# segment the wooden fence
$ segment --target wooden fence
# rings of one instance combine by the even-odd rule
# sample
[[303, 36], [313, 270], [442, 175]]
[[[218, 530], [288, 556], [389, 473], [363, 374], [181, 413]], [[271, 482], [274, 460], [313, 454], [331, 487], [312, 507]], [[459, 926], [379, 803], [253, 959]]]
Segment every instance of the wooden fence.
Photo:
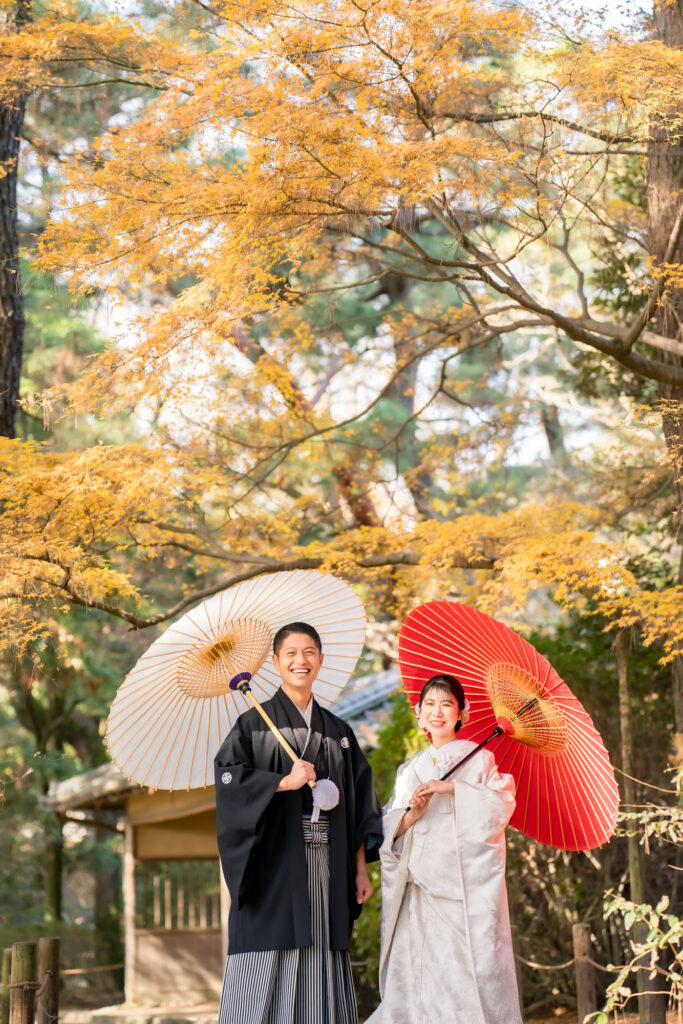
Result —
[[[59, 938], [42, 938], [37, 942], [19, 942], [2, 952], [2, 996], [0, 1024], [58, 1024], [58, 1011], [60, 974], [59, 961]], [[573, 927], [574, 957], [565, 964], [551, 966], [529, 963], [532, 969], [558, 970], [574, 966], [576, 985], [578, 1020], [583, 1021], [585, 1016], [597, 1010], [599, 985], [596, 970], [605, 970], [592, 959], [590, 925], [576, 923]], [[159, 898], [166, 888], [166, 881], [160, 886], [154, 875], [151, 886], [150, 909], [156, 924], [169, 927], [171, 922], [170, 907], [177, 907], [177, 899]], [[206, 904], [212, 911], [198, 909], [197, 925], [213, 911], [214, 894], [209, 891]], [[181, 922], [185, 916], [176, 910]], [[198, 908], [205, 901], [197, 899]], [[523, 959], [517, 955], [518, 964]]]
[[18, 942], [3, 951], [2, 962], [2, 996], [0, 1024], [58, 1024], [59, 980], [59, 938], [40, 938], [38, 942]]

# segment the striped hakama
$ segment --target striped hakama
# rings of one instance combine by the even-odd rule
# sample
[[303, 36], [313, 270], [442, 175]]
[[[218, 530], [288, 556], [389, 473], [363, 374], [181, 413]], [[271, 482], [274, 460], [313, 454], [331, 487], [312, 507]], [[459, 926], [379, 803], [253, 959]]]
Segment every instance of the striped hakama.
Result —
[[357, 1024], [358, 1018], [348, 951], [329, 949], [329, 855], [328, 844], [329, 822], [324, 813], [316, 824], [304, 817], [303, 822], [313, 943], [307, 947], [251, 952], [228, 955], [225, 969], [218, 1024]]

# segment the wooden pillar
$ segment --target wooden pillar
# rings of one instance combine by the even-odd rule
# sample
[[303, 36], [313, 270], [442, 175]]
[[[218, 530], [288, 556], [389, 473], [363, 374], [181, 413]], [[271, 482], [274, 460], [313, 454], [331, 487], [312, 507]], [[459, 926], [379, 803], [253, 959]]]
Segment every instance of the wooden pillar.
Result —
[[221, 933], [223, 960], [227, 956], [228, 948], [228, 921], [230, 906], [230, 895], [224, 878], [221, 864], [219, 859], [218, 865], [220, 888], [220, 911]]
[[36, 1024], [58, 1024], [59, 986], [59, 937], [45, 937], [38, 940], [38, 982], [42, 989], [37, 999], [36, 1016]]
[[591, 942], [590, 926], [586, 923], [573, 924], [573, 946], [574, 950], [578, 1022], [582, 1024], [586, 1016], [597, 1011], [597, 1005], [595, 975], [595, 970], [590, 960], [592, 947]]
[[10, 989], [9, 989], [11, 969], [11, 960], [12, 954], [11, 947], [3, 949], [2, 956], [2, 969], [1, 980], [2, 1000], [0, 1010], [0, 1024], [9, 1024], [9, 1009]]
[[135, 1002], [136, 988], [135, 968], [136, 964], [136, 907], [134, 827], [130, 821], [126, 819], [124, 826], [123, 894], [124, 914], [124, 950], [125, 972], [125, 1003], [131, 1003]]
[[36, 942], [20, 942], [13, 944], [10, 979], [10, 1024], [34, 1024], [36, 980]]

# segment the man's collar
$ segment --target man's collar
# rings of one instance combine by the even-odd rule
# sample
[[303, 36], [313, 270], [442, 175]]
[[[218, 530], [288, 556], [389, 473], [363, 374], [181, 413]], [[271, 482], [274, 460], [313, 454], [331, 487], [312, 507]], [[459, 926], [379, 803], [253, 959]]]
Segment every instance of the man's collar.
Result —
[[[275, 694], [279, 695], [282, 700], [284, 706], [289, 710], [293, 709], [303, 718], [303, 713], [296, 703], [287, 693], [282, 684]], [[309, 704], [315, 699], [312, 691], [309, 697]]]

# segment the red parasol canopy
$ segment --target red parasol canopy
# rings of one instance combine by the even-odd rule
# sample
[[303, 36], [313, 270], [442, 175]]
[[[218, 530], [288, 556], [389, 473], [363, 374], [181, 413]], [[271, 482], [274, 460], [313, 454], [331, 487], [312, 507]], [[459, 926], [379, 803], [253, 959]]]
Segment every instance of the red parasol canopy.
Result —
[[404, 687], [413, 706], [417, 703], [422, 687], [429, 677], [444, 672], [457, 676], [470, 703], [470, 719], [457, 736], [479, 743], [499, 725], [506, 731], [490, 743], [500, 771], [514, 775], [517, 787], [517, 804], [510, 823], [521, 832], [550, 846], [568, 850], [587, 850], [604, 844], [614, 832], [619, 802], [618, 789], [605, 747], [587, 712], [548, 662], [533, 646], [505, 625], [465, 604], [440, 599], [418, 606], [407, 616], [399, 635], [399, 659]]

